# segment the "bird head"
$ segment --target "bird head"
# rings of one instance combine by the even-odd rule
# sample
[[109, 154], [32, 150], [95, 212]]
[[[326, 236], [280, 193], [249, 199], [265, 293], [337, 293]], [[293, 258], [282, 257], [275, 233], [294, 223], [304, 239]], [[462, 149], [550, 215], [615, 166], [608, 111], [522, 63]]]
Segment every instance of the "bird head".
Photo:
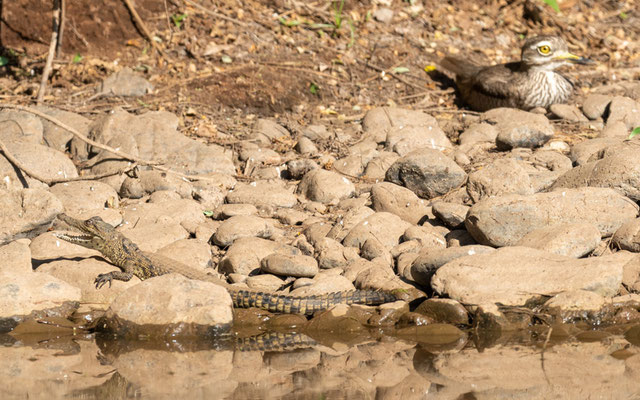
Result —
[[589, 59], [575, 55], [569, 52], [567, 44], [562, 38], [554, 36], [539, 36], [528, 39], [522, 47], [521, 59], [527, 66], [549, 70], [553, 70], [558, 67], [567, 63], [586, 64], [590, 64], [594, 62]]

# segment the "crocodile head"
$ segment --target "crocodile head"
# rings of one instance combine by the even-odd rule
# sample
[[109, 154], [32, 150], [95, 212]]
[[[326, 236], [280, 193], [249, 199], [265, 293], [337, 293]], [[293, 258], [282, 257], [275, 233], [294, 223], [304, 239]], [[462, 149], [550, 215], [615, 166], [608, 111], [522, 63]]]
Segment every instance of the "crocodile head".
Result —
[[98, 216], [93, 217], [86, 220], [79, 220], [71, 217], [61, 212], [57, 218], [70, 226], [80, 231], [82, 235], [72, 235], [60, 233], [54, 233], [55, 237], [91, 249], [98, 250], [104, 254], [105, 250], [120, 233], [116, 232], [113, 226], [105, 222]]

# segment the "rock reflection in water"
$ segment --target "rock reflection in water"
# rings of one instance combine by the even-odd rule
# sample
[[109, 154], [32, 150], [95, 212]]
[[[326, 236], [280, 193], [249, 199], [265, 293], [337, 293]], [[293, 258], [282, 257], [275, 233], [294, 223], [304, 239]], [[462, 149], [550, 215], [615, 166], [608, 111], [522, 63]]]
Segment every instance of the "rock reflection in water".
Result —
[[[280, 398], [290, 399], [345, 398], [396, 399], [501, 398], [633, 398], [640, 394], [637, 383], [640, 376], [640, 349], [637, 343], [639, 327], [608, 329], [605, 335], [572, 325], [567, 329], [510, 332], [499, 335], [460, 331], [450, 326], [435, 324], [387, 335], [377, 331], [369, 335], [308, 335], [296, 333], [266, 333], [258, 336], [241, 338], [230, 336], [206, 340], [124, 340], [105, 335], [63, 335], [58, 332], [50, 338], [39, 335], [15, 334], [0, 337], [0, 357], [3, 367], [0, 371], [0, 398], [171, 398], [175, 397], [249, 399]], [[483, 343], [481, 350], [475, 343]]]

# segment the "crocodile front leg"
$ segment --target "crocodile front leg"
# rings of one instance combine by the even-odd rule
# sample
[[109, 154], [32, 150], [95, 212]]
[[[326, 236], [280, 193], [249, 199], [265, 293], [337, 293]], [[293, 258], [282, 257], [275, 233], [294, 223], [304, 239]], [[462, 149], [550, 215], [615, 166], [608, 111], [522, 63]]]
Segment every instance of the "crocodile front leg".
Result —
[[107, 282], [109, 285], [110, 288], [113, 279], [123, 281], [129, 281], [133, 276], [133, 274], [129, 272], [114, 271], [104, 274], [100, 274], [96, 277], [94, 282], [96, 289], [101, 289]]

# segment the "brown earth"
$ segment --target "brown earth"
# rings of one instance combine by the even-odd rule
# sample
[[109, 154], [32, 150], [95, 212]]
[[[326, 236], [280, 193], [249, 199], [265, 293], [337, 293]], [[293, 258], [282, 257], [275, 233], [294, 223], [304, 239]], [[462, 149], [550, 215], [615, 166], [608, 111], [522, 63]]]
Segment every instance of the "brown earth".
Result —
[[[640, 70], [637, 1], [596, 2], [560, 1], [560, 14], [541, 1], [457, 1], [391, 2], [392, 22], [378, 22], [384, 1], [345, 1], [342, 12], [337, 11], [342, 2], [277, 0], [271, 1], [235, 1], [147, 0], [135, 2], [135, 8], [165, 55], [154, 52], [134, 22], [124, 0], [99, 0], [91, 2], [67, 1], [61, 52], [57, 56], [45, 103], [75, 111], [91, 113], [107, 110], [118, 104], [130, 111], [165, 109], [179, 114], [186, 132], [204, 121], [215, 121], [219, 131], [237, 134], [246, 125], [241, 115], [253, 114], [288, 118], [305, 125], [317, 119], [338, 123], [360, 117], [365, 110], [387, 103], [434, 112], [449, 135], [454, 136], [459, 107], [450, 80], [437, 72], [423, 71], [443, 54], [460, 52], [490, 63], [518, 59], [522, 37], [540, 33], [559, 34], [569, 41], [572, 50], [599, 61], [598, 68], [576, 68], [569, 72], [583, 92], [612, 79], [639, 77]], [[52, 1], [41, 0], [17, 0], [3, 3], [0, 38], [10, 64], [0, 68], [0, 93], [6, 101], [28, 103], [35, 99], [50, 37]], [[157, 89], [139, 101], [93, 99], [93, 87], [108, 75], [126, 65], [146, 75]], [[179, 23], [173, 19], [186, 15]]]

